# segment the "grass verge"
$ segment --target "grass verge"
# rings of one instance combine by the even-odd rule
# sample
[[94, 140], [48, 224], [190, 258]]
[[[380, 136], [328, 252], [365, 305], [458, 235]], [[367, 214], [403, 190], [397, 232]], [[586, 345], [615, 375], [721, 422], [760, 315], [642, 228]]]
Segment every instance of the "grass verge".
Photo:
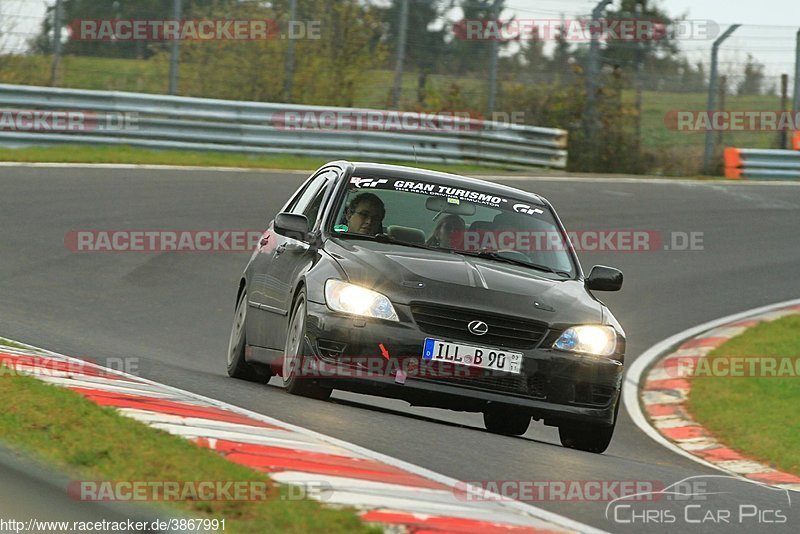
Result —
[[316, 501], [291, 499], [284, 490], [273, 485], [266, 475], [228, 461], [212, 451], [198, 447], [186, 440], [149, 427], [132, 419], [121, 416], [113, 409], [99, 406], [67, 389], [50, 385], [31, 377], [19, 376], [0, 364], [0, 435], [9, 447], [20, 450], [52, 466], [75, 480], [144, 481], [264, 481], [270, 488], [267, 501], [181, 501], [158, 504], [168, 511], [193, 518], [225, 519], [225, 530], [233, 532], [380, 532], [376, 528], [366, 526], [351, 510], [326, 508]]
[[[694, 376], [688, 407], [697, 420], [728, 446], [787, 472], [800, 475], [800, 435], [798, 431], [797, 408], [800, 404], [800, 376], [783, 373], [776, 376], [738, 377], [716, 376]], [[708, 355], [713, 370], [714, 359], [762, 356], [790, 358], [796, 374], [800, 353], [800, 315], [792, 315], [773, 321], [759, 324], [720, 346]], [[722, 369], [735, 369], [729, 361], [720, 363]]]
[[[235, 167], [248, 168], [298, 170], [313, 171], [333, 158], [282, 155], [248, 156], [250, 155], [189, 151], [165, 150], [151, 150], [127, 146], [111, 147], [75, 145], [58, 145], [58, 146], [0, 149], [0, 161], [27, 162], [92, 163], [158, 164], [163, 165]], [[435, 164], [423, 163], [416, 165], [412, 162], [383, 161], [400, 165], [419, 166], [430, 169], [456, 173], [463, 172], [491, 172], [493, 168], [484, 166], [465, 164]]]
[[0, 347], [5, 346], [21, 349], [26, 349], [29, 348], [25, 346], [10, 340], [0, 337]]

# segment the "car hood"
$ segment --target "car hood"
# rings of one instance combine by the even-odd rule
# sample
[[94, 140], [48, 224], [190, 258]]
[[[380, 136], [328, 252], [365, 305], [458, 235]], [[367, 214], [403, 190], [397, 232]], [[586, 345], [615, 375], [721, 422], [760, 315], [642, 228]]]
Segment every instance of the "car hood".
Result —
[[465, 256], [453, 253], [417, 249], [393, 244], [362, 240], [329, 239], [324, 248], [339, 264], [350, 281], [379, 291], [398, 304], [422, 302], [473, 309], [479, 308], [488, 312], [518, 316], [556, 324], [598, 323], [603, 321], [603, 306], [585, 288], [582, 282], [571, 280], [550, 280], [531, 269], [488, 259]]

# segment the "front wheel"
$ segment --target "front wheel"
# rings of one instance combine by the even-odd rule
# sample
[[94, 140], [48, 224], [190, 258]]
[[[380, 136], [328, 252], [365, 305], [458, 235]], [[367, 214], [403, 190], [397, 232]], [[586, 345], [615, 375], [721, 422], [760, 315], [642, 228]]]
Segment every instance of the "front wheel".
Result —
[[529, 426], [532, 417], [526, 413], [517, 412], [510, 408], [506, 410], [491, 408], [483, 412], [484, 423], [487, 430], [493, 433], [510, 436], [519, 436], [525, 434]]
[[332, 390], [318, 384], [309, 376], [303, 376], [305, 367], [306, 331], [306, 320], [307, 314], [305, 289], [301, 289], [295, 300], [288, 329], [281, 373], [285, 389], [291, 394], [324, 400], [330, 397]]
[[586, 423], [564, 422], [558, 426], [560, 440], [563, 446], [592, 453], [603, 453], [608, 447], [611, 441], [615, 425], [605, 425]]
[[231, 377], [256, 382], [266, 383], [269, 379], [271, 374], [268, 370], [262, 371], [247, 363], [245, 358], [246, 336], [247, 292], [243, 291], [235, 311], [234, 318], [229, 341], [227, 356], [227, 373]]

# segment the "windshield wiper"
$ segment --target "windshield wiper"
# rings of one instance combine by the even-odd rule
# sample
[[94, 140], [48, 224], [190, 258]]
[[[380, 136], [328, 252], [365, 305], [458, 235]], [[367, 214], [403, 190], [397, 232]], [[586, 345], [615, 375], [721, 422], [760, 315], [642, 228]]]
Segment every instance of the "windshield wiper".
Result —
[[533, 269], [558, 275], [567, 278], [571, 277], [570, 273], [563, 271], [556, 270], [546, 265], [538, 264], [501, 255], [497, 252], [483, 250], [475, 252], [461, 251], [456, 251], [456, 253], [477, 257], [496, 260], [512, 264], [528, 267]]

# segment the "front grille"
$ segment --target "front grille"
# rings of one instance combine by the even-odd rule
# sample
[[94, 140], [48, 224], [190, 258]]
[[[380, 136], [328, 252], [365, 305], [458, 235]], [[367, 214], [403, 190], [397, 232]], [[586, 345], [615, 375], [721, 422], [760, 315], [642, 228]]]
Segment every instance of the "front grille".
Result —
[[508, 375], [502, 376], [498, 375], [484, 374], [486, 375], [466, 378], [458, 377], [448, 377], [440, 379], [443, 383], [497, 392], [503, 392], [521, 395], [526, 395], [526, 377], [522, 375]]
[[[547, 326], [542, 323], [513, 317], [491, 314], [479, 311], [424, 304], [411, 304], [411, 311], [415, 321], [422, 331], [432, 335], [440, 336], [450, 339], [456, 339], [468, 341], [483, 345], [523, 349], [535, 348], [547, 331]], [[488, 333], [481, 336], [474, 335], [467, 329], [467, 325], [473, 320], [479, 320], [488, 324]]]

